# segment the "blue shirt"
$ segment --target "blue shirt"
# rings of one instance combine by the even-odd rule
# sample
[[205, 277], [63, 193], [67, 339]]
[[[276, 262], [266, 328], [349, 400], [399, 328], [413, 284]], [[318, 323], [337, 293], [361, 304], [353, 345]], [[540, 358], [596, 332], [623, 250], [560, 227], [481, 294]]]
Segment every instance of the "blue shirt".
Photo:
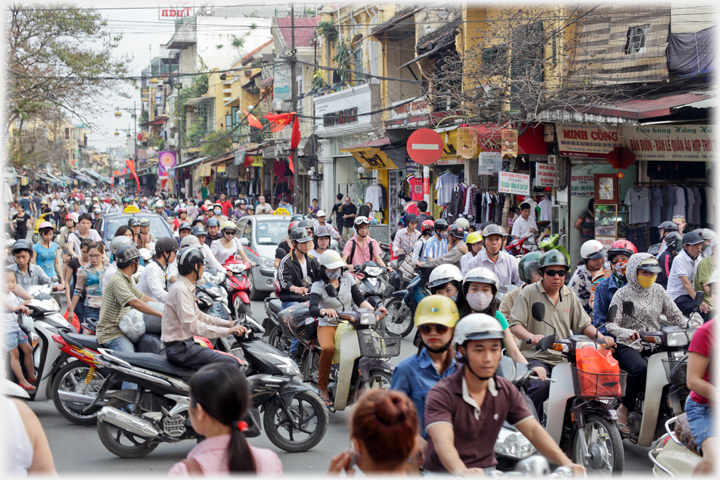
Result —
[[37, 255], [36, 264], [41, 267], [47, 276], [52, 278], [56, 276], [59, 277], [60, 273], [55, 271], [55, 261], [58, 245], [54, 242], [50, 242], [50, 248], [46, 248], [39, 242], [32, 246]]
[[423, 253], [424, 257], [422, 260], [423, 262], [431, 259], [438, 258], [447, 253], [448, 249], [448, 243], [447, 239], [443, 239], [439, 240], [433, 235], [426, 243], [425, 248]]
[[615, 279], [615, 275], [612, 275], [601, 282], [596, 288], [593, 309], [592, 323], [599, 331], [602, 335], [616, 338], [609, 333], [608, 333], [604, 325], [606, 321], [607, 312], [608, 312], [612, 298], [615, 293], [620, 287]]
[[429, 391], [442, 379], [457, 372], [457, 363], [454, 357], [452, 363], [444, 372], [442, 376], [438, 373], [426, 348], [423, 348], [419, 355], [413, 355], [400, 363], [393, 372], [391, 383], [391, 389], [402, 391], [412, 400], [416, 408], [420, 425], [420, 432], [423, 438], [427, 438], [427, 434], [425, 430], [424, 410], [426, 397]]

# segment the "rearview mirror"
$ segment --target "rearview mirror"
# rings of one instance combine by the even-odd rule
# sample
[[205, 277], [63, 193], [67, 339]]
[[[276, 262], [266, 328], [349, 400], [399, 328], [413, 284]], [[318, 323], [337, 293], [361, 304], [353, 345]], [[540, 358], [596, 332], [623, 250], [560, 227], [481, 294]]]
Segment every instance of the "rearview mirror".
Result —
[[541, 302], [533, 302], [531, 309], [532, 317], [538, 321], [544, 321], [545, 313], [545, 305]]
[[249, 240], [246, 238], [240, 238], [240, 242], [242, 246], [249, 246]]
[[337, 296], [337, 291], [335, 287], [331, 284], [329, 284], [329, 283], [325, 285], [324, 289], [326, 293], [329, 297], [333, 298]]
[[544, 336], [536, 345], [536, 350], [546, 350], [552, 346], [556, 339], [556, 335], [554, 333]]
[[634, 316], [634, 303], [630, 301], [624, 301], [622, 305], [623, 305], [623, 314], [630, 316]]
[[705, 292], [697, 292], [695, 297], [694, 300], [694, 306], [699, 308], [703, 302], [705, 296]]
[[612, 305], [609, 309], [606, 318], [606, 322], [613, 322], [615, 317], [617, 313], [618, 307], [617, 305]]

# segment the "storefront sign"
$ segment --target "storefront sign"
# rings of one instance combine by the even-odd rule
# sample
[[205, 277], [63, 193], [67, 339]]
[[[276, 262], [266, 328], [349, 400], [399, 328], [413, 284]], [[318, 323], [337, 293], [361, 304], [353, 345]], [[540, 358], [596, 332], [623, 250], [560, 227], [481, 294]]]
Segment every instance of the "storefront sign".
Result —
[[276, 61], [273, 63], [274, 87], [274, 98], [288, 101], [292, 99], [291, 90], [291, 71], [290, 64], [285, 61]]
[[553, 187], [556, 174], [556, 166], [550, 164], [535, 162], [536, 168], [535, 185], [538, 187]]
[[[381, 107], [380, 84], [370, 83], [315, 97], [313, 102], [315, 107], [315, 134], [322, 136], [334, 136], [356, 134], [366, 134], [371, 128], [371, 124], [378, 122], [381, 114], [377, 112]], [[278, 80], [276, 76], [275, 81], [277, 86]]]
[[[458, 135], [458, 131], [457, 129], [448, 131], [440, 134], [443, 141], [443, 146], [441, 160], [457, 160], [458, 156], [457, 143]], [[460, 163], [465, 163], [461, 161]]]
[[625, 146], [635, 154], [636, 160], [702, 161], [711, 161], [717, 158], [715, 152], [720, 146], [713, 138], [713, 127], [706, 125], [677, 125], [667, 126], [650, 126], [624, 127], [622, 131], [625, 138]]
[[558, 146], [560, 151], [560, 155], [565, 156], [597, 158], [606, 158], [607, 154], [616, 146], [623, 146], [621, 130], [617, 127], [575, 123], [567, 123], [557, 127]]
[[502, 167], [502, 154], [498, 152], [481, 152], [479, 155], [479, 164], [478, 175], [497, 175], [501, 171]]
[[614, 242], [616, 241], [615, 237], [610, 237], [596, 236], [594, 239], [600, 242], [606, 250], [609, 250]]
[[579, 175], [577, 176], [571, 176], [571, 184], [570, 186], [571, 196], [595, 196], [594, 183], [594, 175]]
[[518, 150], [518, 134], [517, 130], [507, 129], [503, 129], [501, 132], [502, 145], [501, 152], [503, 156], [517, 156]]
[[235, 151], [233, 165], [243, 165], [246, 151], [244, 150], [240, 150], [236, 152]]
[[529, 195], [530, 189], [530, 175], [506, 172], [500, 172], [499, 177], [499, 186], [498, 191], [501, 193], [507, 193], [515, 195]]
[[217, 172], [220, 173], [225, 173], [226, 169], [226, 166], [224, 165], [221, 165], [217, 166]]
[[386, 153], [377, 148], [358, 148], [356, 149], [344, 149], [340, 151], [349, 151], [362, 165], [365, 168], [369, 170], [394, 170], [398, 169], [397, 165], [388, 157]]
[[262, 156], [253, 156], [253, 161], [251, 165], [253, 167], [262, 167], [263, 165], [263, 161]]
[[200, 176], [205, 177], [210, 177], [212, 173], [211, 169], [211, 165], [207, 164], [208, 165], [201, 165], [200, 170]]
[[[397, 102], [393, 102], [393, 105], [391, 113], [391, 120], [403, 119], [424, 114], [426, 114], [428, 110], [428, 105], [426, 97], [420, 97], [407, 104], [407, 100], [402, 100]], [[399, 103], [401, 105], [394, 106]]]
[[163, 5], [158, 7], [158, 20], [175, 20], [179, 18], [192, 17], [194, 8], [190, 2], [163, 2]]

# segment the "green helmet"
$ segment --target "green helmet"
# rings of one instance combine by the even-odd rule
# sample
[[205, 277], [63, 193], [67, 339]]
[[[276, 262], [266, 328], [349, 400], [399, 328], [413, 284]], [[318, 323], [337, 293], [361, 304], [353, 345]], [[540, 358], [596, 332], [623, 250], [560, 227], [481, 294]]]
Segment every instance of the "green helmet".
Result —
[[532, 272], [538, 272], [539, 268], [539, 261], [542, 256], [541, 252], [531, 252], [522, 256], [519, 262], [519, 276], [522, 281], [526, 284], [530, 282], [532, 276]]
[[549, 266], [562, 266], [567, 267], [568, 271], [570, 268], [570, 264], [567, 258], [564, 254], [559, 251], [555, 250], [551, 250], [542, 254], [539, 260], [539, 268], [542, 269]]

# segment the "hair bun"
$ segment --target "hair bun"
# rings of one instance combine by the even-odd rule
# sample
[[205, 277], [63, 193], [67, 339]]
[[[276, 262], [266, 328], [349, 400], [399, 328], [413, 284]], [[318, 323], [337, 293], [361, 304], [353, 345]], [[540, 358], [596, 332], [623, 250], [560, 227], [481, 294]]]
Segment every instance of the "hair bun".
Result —
[[375, 407], [376, 415], [379, 421], [389, 426], [404, 422], [406, 420], [408, 412], [408, 403], [406, 398], [404, 398], [395, 391], [388, 391], [386, 395], [380, 396], [375, 398]]

